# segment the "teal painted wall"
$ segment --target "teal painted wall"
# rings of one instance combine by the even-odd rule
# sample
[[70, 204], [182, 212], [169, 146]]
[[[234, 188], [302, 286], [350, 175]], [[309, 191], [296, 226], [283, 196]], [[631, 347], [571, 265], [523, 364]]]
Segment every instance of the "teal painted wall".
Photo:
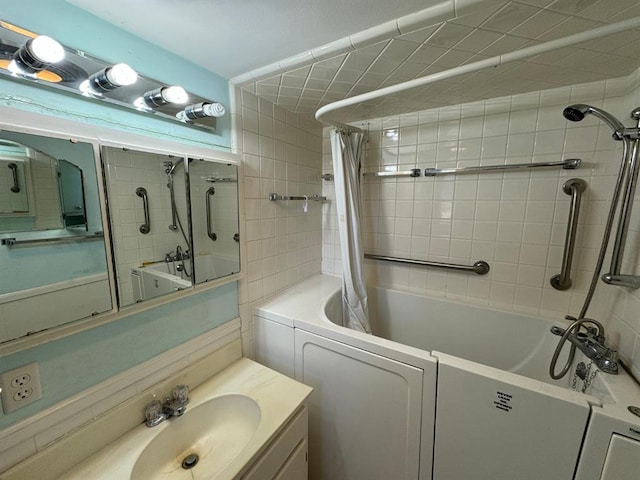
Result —
[[[44, 395], [43, 399], [13, 413], [0, 416], [0, 429], [18, 421], [214, 328], [238, 316], [238, 300], [237, 285], [232, 283], [77, 334], [11, 355], [0, 358], [0, 373], [34, 361], [39, 363]], [[228, 84], [227, 80], [125, 32], [61, 0], [0, 0], [0, 19], [54, 38], [67, 46], [80, 49], [109, 62], [127, 62], [141, 74], [169, 84], [178, 84], [194, 94], [229, 105]], [[75, 96], [0, 78], [0, 105], [148, 136], [173, 140], [188, 144], [230, 150], [230, 115], [220, 118], [217, 133], [201, 132], [171, 121], [93, 102]]]
[[[123, 62], [128, 63], [142, 75], [169, 84], [181, 85], [188, 91], [208, 99], [219, 101], [229, 108], [229, 93], [227, 80], [174, 54], [161, 49], [108, 23], [62, 0], [0, 0], [0, 19], [35, 32], [49, 35], [68, 47], [75, 48], [111, 63]], [[230, 114], [218, 119], [216, 133], [211, 133], [197, 130], [172, 121], [122, 108], [109, 106], [70, 94], [55, 92], [51, 89], [30, 85], [0, 77], [0, 104], [49, 115], [57, 116], [101, 126], [226, 150], [230, 149]], [[180, 32], [166, 32], [180, 41]]]
[[43, 399], [9, 414], [0, 415], [0, 429], [35, 413], [84, 390], [214, 328], [238, 316], [237, 283], [233, 282], [228, 284], [139, 313], [120, 320], [24, 351], [0, 358], [0, 371], [8, 371], [34, 361], [38, 361], [43, 391]]

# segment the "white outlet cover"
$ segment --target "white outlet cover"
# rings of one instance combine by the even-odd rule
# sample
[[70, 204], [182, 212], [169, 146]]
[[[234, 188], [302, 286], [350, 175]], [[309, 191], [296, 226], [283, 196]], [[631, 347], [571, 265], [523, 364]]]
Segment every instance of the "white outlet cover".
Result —
[[42, 390], [40, 381], [38, 365], [35, 362], [0, 374], [0, 387], [1, 391], [0, 396], [4, 413], [7, 414], [12, 412], [42, 398]]

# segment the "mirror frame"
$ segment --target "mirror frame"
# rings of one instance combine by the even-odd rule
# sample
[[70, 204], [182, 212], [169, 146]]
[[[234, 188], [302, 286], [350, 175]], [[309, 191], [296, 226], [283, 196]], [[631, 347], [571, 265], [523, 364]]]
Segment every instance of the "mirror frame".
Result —
[[[107, 260], [107, 265], [112, 305], [112, 310], [92, 317], [62, 324], [62, 325], [0, 344], [0, 358], [12, 354], [121, 319], [146, 310], [229, 283], [238, 281], [245, 275], [241, 268], [239, 273], [194, 286], [190, 288], [121, 309], [117, 306], [116, 281], [113, 265], [112, 240], [107, 212], [105, 184], [105, 179], [102, 170], [100, 151], [102, 146], [114, 146], [165, 154], [171, 152], [182, 157], [202, 158], [214, 161], [234, 164], [238, 167], [239, 179], [243, 179], [240, 155], [221, 150], [216, 150], [211, 146], [177, 142], [131, 132], [115, 130], [62, 118], [0, 105], [0, 128], [17, 132], [66, 139], [73, 142], [85, 142], [93, 145], [98, 179], [98, 187]], [[240, 204], [239, 215], [240, 235], [243, 236], [242, 209]], [[239, 184], [238, 198], [242, 202], [242, 189]]]

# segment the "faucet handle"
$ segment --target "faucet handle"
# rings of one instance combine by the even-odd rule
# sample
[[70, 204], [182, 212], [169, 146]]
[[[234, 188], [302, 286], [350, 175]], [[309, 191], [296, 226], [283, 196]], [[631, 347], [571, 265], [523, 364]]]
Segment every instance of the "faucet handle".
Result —
[[146, 420], [146, 424], [149, 428], [157, 425], [166, 420], [167, 416], [163, 411], [163, 406], [161, 402], [157, 399], [150, 402], [145, 408], [144, 412]]
[[172, 391], [171, 395], [172, 395], [173, 400], [177, 402], [182, 405], [186, 405], [189, 401], [188, 394], [189, 390], [187, 385], [177, 385]]

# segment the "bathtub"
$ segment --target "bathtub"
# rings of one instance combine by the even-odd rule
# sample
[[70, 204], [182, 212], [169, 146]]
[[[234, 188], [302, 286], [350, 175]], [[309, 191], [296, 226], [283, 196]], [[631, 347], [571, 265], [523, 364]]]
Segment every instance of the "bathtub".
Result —
[[[160, 261], [148, 265], [131, 268], [131, 275], [134, 301], [138, 302], [158, 297], [173, 292], [192, 287], [191, 277], [187, 276], [184, 270], [179, 268], [181, 261]], [[207, 254], [195, 256], [197, 284], [239, 272], [239, 263], [237, 258], [231, 258]], [[191, 271], [191, 260], [185, 260], [187, 271]]]
[[173, 292], [191, 287], [191, 280], [185, 275], [184, 271], [178, 271], [176, 267], [177, 262], [157, 262], [150, 265], [131, 268], [131, 276], [133, 291], [133, 298], [135, 302], [138, 302], [158, 297]]
[[640, 420], [626, 408], [630, 405], [640, 406], [640, 388], [624, 371], [616, 376], [598, 373], [587, 386], [571, 372], [563, 379], [553, 382], [548, 375], [548, 363], [559, 338], [549, 332], [551, 325], [564, 323], [379, 288], [369, 289], [369, 305], [373, 336], [350, 330], [341, 325], [340, 278], [318, 274], [258, 307], [254, 315], [254, 346], [257, 360], [315, 388], [310, 400], [309, 477], [313, 480], [408, 479], [461, 480], [468, 479], [595, 480], [637, 478], [620, 474], [637, 475], [640, 455]]

